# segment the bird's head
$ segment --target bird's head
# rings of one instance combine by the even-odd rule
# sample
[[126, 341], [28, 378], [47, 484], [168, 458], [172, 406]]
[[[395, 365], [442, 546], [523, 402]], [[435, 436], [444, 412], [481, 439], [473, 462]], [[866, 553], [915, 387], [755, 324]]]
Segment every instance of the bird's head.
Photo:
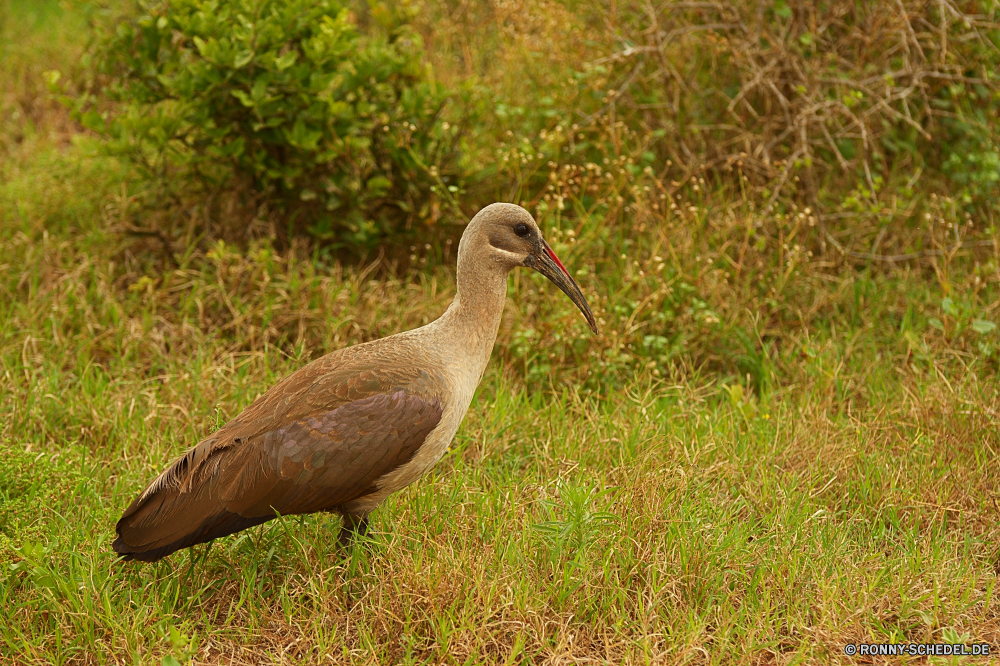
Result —
[[514, 204], [494, 203], [484, 208], [473, 218], [459, 246], [460, 258], [469, 236], [487, 253], [492, 260], [509, 270], [517, 266], [526, 266], [540, 272], [562, 290], [581, 311], [594, 332], [599, 333], [595, 318], [579, 287], [555, 253], [543, 238], [535, 221], [527, 210]]

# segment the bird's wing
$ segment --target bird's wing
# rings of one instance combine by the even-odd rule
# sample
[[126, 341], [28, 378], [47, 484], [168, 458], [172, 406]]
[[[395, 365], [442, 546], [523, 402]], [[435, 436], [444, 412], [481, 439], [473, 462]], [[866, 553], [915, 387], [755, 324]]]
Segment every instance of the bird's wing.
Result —
[[410, 460], [442, 418], [442, 402], [419, 389], [426, 383], [426, 372], [403, 378], [398, 369], [380, 372], [371, 370], [352, 374], [349, 378], [321, 375], [275, 386], [232, 422], [182, 456], [160, 476], [128, 508], [117, 525], [116, 552], [129, 559], [156, 560], [176, 550], [239, 531], [281, 515], [329, 510], [375, 491], [375, 481]]

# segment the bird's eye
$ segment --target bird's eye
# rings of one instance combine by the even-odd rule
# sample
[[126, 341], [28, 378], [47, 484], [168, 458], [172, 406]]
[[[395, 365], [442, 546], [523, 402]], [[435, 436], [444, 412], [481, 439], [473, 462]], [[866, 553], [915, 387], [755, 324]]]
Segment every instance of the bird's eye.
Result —
[[524, 237], [528, 235], [529, 229], [528, 224], [520, 223], [514, 226], [514, 233], [520, 237]]

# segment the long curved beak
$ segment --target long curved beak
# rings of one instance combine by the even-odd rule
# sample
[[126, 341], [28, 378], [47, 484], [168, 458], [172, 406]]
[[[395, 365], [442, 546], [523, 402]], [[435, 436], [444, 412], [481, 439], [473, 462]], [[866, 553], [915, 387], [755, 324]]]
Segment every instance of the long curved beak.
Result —
[[595, 318], [588, 304], [579, 287], [557, 256], [544, 240], [541, 240], [541, 246], [540, 251], [534, 252], [525, 259], [524, 265], [533, 268], [545, 276], [563, 291], [580, 310], [583, 314], [595, 335], [599, 333]]

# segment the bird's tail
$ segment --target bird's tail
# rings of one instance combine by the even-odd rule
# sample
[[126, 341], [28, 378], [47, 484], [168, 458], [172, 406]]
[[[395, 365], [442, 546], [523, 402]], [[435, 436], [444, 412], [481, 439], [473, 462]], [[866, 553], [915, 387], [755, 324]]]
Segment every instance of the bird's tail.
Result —
[[126, 560], [156, 561], [180, 549], [222, 537], [262, 523], [275, 517], [273, 510], [253, 511], [246, 515], [229, 510], [221, 498], [223, 491], [210, 471], [202, 465], [211, 454], [212, 440], [207, 440], [189, 451], [166, 470], [132, 502], [116, 525], [117, 537], [111, 547]]

